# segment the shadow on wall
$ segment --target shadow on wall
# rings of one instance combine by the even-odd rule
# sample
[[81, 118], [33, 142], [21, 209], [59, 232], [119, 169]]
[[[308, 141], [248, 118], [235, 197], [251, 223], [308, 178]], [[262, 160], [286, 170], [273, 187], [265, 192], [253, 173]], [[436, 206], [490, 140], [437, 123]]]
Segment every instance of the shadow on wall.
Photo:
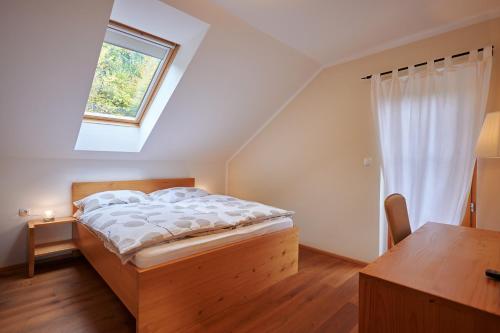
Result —
[[477, 199], [477, 228], [500, 231], [500, 158], [491, 158], [487, 159], [478, 159], [478, 176]]

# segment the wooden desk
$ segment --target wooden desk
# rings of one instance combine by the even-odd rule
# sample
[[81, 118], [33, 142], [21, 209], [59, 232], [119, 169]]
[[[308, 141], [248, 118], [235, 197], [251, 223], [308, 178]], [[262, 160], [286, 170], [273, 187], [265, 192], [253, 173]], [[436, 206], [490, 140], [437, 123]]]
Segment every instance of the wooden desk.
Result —
[[388, 252], [360, 272], [359, 297], [359, 333], [404, 333], [408, 332], [437, 333], [457, 332], [464, 333], [500, 333], [500, 281], [489, 280], [484, 273], [486, 268], [500, 269], [500, 232], [489, 231], [434, 223], [427, 223]]

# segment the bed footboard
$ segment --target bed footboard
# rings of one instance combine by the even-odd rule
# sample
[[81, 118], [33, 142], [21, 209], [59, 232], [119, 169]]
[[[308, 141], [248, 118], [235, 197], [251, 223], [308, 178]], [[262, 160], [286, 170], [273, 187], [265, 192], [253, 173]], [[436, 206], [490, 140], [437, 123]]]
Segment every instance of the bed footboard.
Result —
[[298, 232], [296, 228], [292, 228], [229, 245], [166, 264], [140, 271], [139, 282], [139, 298], [137, 322], [137, 333], [164, 332], [178, 332], [204, 319], [233, 305], [241, 303], [266, 288], [285, 278], [298, 272]]
[[298, 271], [298, 228], [293, 228], [253, 238], [224, 246], [163, 264], [144, 269], [140, 269], [131, 264], [122, 265], [118, 257], [105, 248], [101, 240], [81, 224], [77, 223], [74, 234], [75, 241], [82, 253], [120, 299], [136, 319], [136, 332], [141, 333], [162, 333], [179, 332], [233, 305], [241, 303], [268, 287]]
[[106, 249], [102, 241], [84, 225], [76, 222], [76, 226], [73, 230], [73, 238], [80, 251], [88, 261], [99, 274], [132, 314], [137, 319], [138, 297], [138, 281], [139, 275], [135, 266], [131, 264], [123, 265], [118, 257], [113, 253]]

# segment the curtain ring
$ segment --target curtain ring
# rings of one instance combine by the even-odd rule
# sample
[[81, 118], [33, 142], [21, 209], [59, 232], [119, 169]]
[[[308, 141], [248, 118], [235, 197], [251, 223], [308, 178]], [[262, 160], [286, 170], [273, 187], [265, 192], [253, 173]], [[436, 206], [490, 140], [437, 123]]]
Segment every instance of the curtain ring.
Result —
[[433, 59], [431, 59], [427, 61], [427, 71], [429, 72], [433, 72], [435, 69], [435, 64]]
[[412, 77], [415, 73], [415, 66], [413, 65], [409, 65], [408, 68], [408, 77]]
[[397, 79], [399, 77], [398, 74], [398, 70], [397, 68], [392, 70], [392, 74], [391, 78], [393, 79]]
[[469, 56], [468, 60], [471, 62], [479, 60], [478, 59], [478, 53], [477, 49], [472, 49], [474, 50], [469, 51]]
[[448, 68], [452, 66], [452, 57], [448, 56], [450, 57], [445, 57], [444, 62], [445, 67]]
[[484, 59], [492, 57], [493, 51], [493, 47], [490, 45], [489, 45], [483, 48], [483, 59]]

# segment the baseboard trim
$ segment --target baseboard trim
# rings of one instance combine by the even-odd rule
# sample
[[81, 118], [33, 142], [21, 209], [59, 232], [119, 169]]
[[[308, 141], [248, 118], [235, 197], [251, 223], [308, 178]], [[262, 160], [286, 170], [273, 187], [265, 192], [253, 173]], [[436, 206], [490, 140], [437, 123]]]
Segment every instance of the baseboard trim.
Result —
[[302, 244], [299, 244], [299, 249], [309, 250], [310, 251], [329, 256], [338, 259], [352, 263], [357, 265], [364, 266], [368, 265], [369, 263], [352, 258], [340, 255], [330, 252], [322, 250], [317, 248]]
[[[80, 256], [79, 252], [75, 251], [76, 253], [72, 253], [55, 255], [50, 257], [38, 259], [36, 259], [35, 265], [38, 264], [44, 263], [61, 260]], [[27, 268], [27, 262], [22, 263], [8, 266], [0, 267], [0, 273], [7, 273], [17, 271], [26, 270]]]
[[[338, 259], [352, 263], [357, 265], [364, 266], [368, 265], [369, 263], [352, 258], [340, 255], [303, 244], [299, 244], [299, 249], [303, 249], [307, 250], [332, 257]], [[26, 269], [26, 261], [25, 263], [17, 264], [10, 266], [0, 267], [0, 273], [22, 270], [20, 269]], [[41, 259], [37, 260], [37, 263], [42, 263], [64, 259], [70, 258], [75, 256], [72, 254], [63, 254], [61, 255], [55, 256], [48, 258]]]
[[0, 267], [0, 273], [5, 273], [9, 272], [16, 271], [23, 269], [26, 267], [26, 263], [20, 263], [22, 264], [18, 264], [2, 267]]

